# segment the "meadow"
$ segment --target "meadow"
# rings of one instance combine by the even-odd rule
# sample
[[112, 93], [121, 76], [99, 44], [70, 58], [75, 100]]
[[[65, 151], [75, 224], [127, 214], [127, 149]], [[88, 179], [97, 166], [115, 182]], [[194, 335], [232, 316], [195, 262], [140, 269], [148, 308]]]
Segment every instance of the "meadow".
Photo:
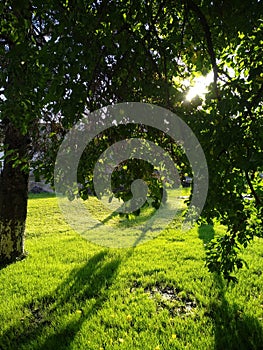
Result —
[[[237, 272], [238, 284], [227, 284], [220, 276], [209, 273], [205, 265], [205, 244], [217, 235], [224, 233], [224, 227], [219, 225], [195, 227], [185, 233], [180, 230], [181, 215], [177, 216], [174, 221], [155, 238], [132, 248], [108, 248], [92, 243], [74, 231], [65, 221], [58, 207], [56, 198], [52, 195], [32, 195], [29, 200], [29, 211], [26, 232], [26, 249], [28, 253], [26, 259], [0, 269], [0, 350], [28, 349], [78, 349], [93, 350], [130, 349], [153, 350], [186, 349], [202, 350], [209, 349], [263, 349], [263, 239], [257, 239], [242, 253], [249, 266]], [[133, 220], [143, 220], [143, 216], [137, 218], [113, 218], [110, 223], [119, 231], [123, 225], [129, 226]], [[89, 205], [98, 213], [100, 209], [95, 198], [89, 198]]]

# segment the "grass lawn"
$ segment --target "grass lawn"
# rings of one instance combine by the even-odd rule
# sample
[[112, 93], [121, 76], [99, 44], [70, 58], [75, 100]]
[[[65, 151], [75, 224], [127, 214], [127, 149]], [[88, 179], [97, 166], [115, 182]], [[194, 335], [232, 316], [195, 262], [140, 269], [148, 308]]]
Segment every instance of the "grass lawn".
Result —
[[[26, 234], [26, 250], [30, 253], [26, 259], [4, 268], [0, 269], [0, 350], [29, 349], [83, 349], [87, 350], [120, 349], [162, 350], [177, 349], [240, 349], [263, 349], [263, 241], [258, 239], [244, 252], [244, 256], [250, 267], [238, 272], [239, 284], [227, 286], [222, 279], [209, 273], [204, 266], [205, 251], [204, 246], [213, 236], [222, 234], [224, 228], [220, 226], [214, 227], [210, 226], [196, 227], [187, 232], [181, 232], [179, 217], [156, 238], [133, 248], [106, 248], [89, 242], [83, 237], [72, 230], [65, 222], [58, 208], [56, 197], [35, 195], [29, 201], [29, 212]], [[110, 224], [120, 230], [122, 225], [130, 225], [131, 221], [113, 218]], [[98, 204], [95, 199], [90, 199], [90, 206], [96, 209]]]

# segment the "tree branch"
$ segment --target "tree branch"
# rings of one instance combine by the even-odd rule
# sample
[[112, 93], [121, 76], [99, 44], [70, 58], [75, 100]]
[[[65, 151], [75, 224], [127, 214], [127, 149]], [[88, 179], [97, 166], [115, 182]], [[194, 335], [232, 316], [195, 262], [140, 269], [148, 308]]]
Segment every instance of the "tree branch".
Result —
[[216, 95], [217, 99], [220, 99], [219, 93], [217, 85], [218, 73], [218, 69], [216, 61], [216, 55], [214, 50], [211, 31], [205, 16], [200, 9], [193, 0], [186, 0], [186, 4], [188, 5], [189, 9], [196, 13], [199, 19], [205, 34], [208, 52], [210, 57], [214, 75], [214, 88]]
[[245, 175], [247, 182], [252, 194], [255, 199], [256, 203], [256, 205], [260, 205], [261, 203], [261, 201], [256, 192], [250, 179], [248, 171], [245, 171]]
[[12, 45], [15, 43], [6, 35], [2, 33], [1, 32], [0, 38], [0, 42], [1, 42], [6, 45], [6, 44], [11, 46]]

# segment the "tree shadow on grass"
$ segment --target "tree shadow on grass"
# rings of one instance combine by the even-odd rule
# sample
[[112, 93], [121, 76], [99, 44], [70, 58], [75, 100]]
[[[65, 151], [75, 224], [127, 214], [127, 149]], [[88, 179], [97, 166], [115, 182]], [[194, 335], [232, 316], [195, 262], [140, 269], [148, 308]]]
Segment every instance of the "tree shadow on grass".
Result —
[[208, 316], [213, 319], [215, 336], [215, 350], [222, 350], [226, 349], [231, 350], [256, 350], [263, 349], [263, 331], [262, 326], [257, 318], [244, 312], [244, 306], [234, 302], [230, 304], [226, 298], [225, 293], [226, 288], [225, 283], [220, 276], [216, 275], [214, 279], [218, 294], [216, 299], [211, 302]]
[[105, 246], [121, 248], [133, 247], [146, 242], [155, 238], [168, 227], [169, 224], [181, 217], [184, 209], [178, 209], [175, 213], [174, 209], [164, 209], [161, 218], [158, 214], [158, 211], [142, 216], [143, 217], [138, 216], [129, 220], [127, 218], [113, 226], [111, 226], [112, 231], [110, 235], [106, 229], [108, 227], [103, 225], [117, 214], [111, 214], [98, 224], [96, 224], [88, 230], [89, 237], [86, 233], [87, 230], [83, 231], [82, 235], [87, 237], [87, 239], [97, 244]]
[[[152, 228], [151, 226], [147, 226], [147, 222], [145, 226], [146, 227], [141, 228], [140, 233], [140, 234], [136, 239], [133, 244], [133, 248], [141, 243], [144, 243], [146, 235], [150, 233], [149, 232], [153, 233], [153, 236], [148, 238], [148, 240], [150, 240], [156, 238], [163, 230], [167, 228], [170, 223], [168, 219], [168, 223], [162, 227], [154, 227], [154, 223], [159, 221], [158, 215], [154, 218], [153, 214], [152, 217]], [[175, 219], [181, 217], [183, 212], [184, 212], [184, 209], [178, 209], [176, 213], [177, 214], [174, 214], [174, 210], [166, 210], [166, 212], [168, 215], [168, 217], [173, 217], [173, 220], [177, 220]]]
[[82, 267], [78, 269], [74, 269], [69, 275], [67, 279], [63, 281], [53, 293], [36, 300], [32, 300], [29, 304], [25, 305], [27, 317], [18, 324], [8, 329], [0, 340], [0, 349], [37, 349], [41, 350], [54, 349], [68, 349], [75, 336], [81, 328], [84, 322], [98, 312], [108, 297], [109, 289], [113, 282], [120, 264], [121, 258], [113, 258], [109, 259], [107, 251], [103, 251], [94, 256]]
[[[225, 295], [227, 288], [230, 288], [219, 274], [211, 274], [211, 277], [213, 277], [215, 294], [210, 301], [206, 315], [212, 319], [214, 325], [215, 343], [215, 350], [256, 350], [263, 349], [263, 331], [262, 326], [257, 318], [252, 315], [247, 314], [243, 311], [244, 307], [241, 305], [234, 302], [230, 304]], [[214, 237], [215, 234], [214, 227], [210, 225], [201, 225], [198, 230], [199, 237], [203, 242], [205, 244], [209, 243]]]

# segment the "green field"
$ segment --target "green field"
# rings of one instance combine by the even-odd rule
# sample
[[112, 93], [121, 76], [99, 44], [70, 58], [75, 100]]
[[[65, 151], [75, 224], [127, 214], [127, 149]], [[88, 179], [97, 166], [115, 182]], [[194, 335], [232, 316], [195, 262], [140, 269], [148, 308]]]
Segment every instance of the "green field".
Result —
[[[239, 284], [227, 286], [220, 277], [210, 274], [205, 267], [205, 244], [216, 235], [222, 234], [225, 229], [221, 226], [208, 226], [196, 227], [187, 232], [179, 230], [181, 217], [177, 217], [173, 223], [154, 239], [133, 248], [106, 248], [89, 242], [84, 237], [73, 231], [63, 219], [55, 197], [36, 195], [29, 199], [29, 212], [26, 233], [26, 242], [27, 258], [0, 270], [0, 349], [83, 349], [87, 350], [118, 349], [166, 350], [171, 349], [245, 349], [263, 349], [263, 241], [257, 238], [243, 255], [249, 265], [249, 269], [245, 268], [237, 273]], [[133, 220], [143, 220], [143, 217], [126, 219], [115, 218], [109, 223], [118, 230], [132, 224]], [[97, 213], [100, 209], [97, 201], [91, 197], [89, 204]]]

